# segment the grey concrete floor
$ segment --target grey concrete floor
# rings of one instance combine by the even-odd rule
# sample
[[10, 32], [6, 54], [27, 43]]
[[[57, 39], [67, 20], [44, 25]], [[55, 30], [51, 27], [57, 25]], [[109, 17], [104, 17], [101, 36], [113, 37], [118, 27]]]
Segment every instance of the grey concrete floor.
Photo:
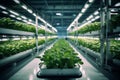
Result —
[[[40, 60], [35, 58], [36, 59], [34, 59], [21, 69], [8, 79], [11, 80], [46, 80], [44, 79], [37, 78], [36, 74], [39, 70], [39, 66], [38, 65], [40, 62]], [[81, 78], [73, 79], [70, 80], [110, 80], [108, 78], [103, 75], [105, 74], [103, 74], [88, 62], [80, 53], [75, 50], [79, 55], [79, 56], [82, 60], [84, 63], [85, 64], [81, 65], [80, 69], [82, 73], [82, 77]], [[44, 50], [43, 52], [39, 55], [43, 55], [44, 54]], [[51, 47], [50, 45], [49, 49]]]

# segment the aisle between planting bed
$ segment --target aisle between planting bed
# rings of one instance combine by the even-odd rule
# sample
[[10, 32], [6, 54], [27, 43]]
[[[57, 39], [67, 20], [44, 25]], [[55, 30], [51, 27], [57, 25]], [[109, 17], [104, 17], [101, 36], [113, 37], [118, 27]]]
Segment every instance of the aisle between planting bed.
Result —
[[78, 54], [74, 52], [74, 50], [72, 49], [67, 41], [63, 39], [59, 39], [53, 46], [52, 48], [45, 51], [43, 56], [38, 56], [37, 59], [38, 57], [41, 61], [39, 65], [40, 66], [40, 70], [37, 74], [37, 77], [42, 78], [63, 78], [61, 79], [66, 78], [79, 78], [83, 75], [82, 74], [80, 71], [80, 65], [83, 64], [82, 60], [77, 56]]
[[[40, 63], [39, 59], [36, 58], [34, 59], [30, 62], [24, 67], [12, 76], [7, 80], [20, 80], [18, 79], [25, 80], [44, 80], [46, 79], [40, 78], [39, 79], [36, 75], [37, 73], [40, 69], [38, 64]], [[106, 77], [99, 71], [93, 66], [81, 55], [80, 54], [80, 53], [75, 50], [73, 46], [72, 48], [80, 55], [78, 55], [82, 60], [84, 62], [83, 66], [82, 64], [80, 68], [82, 75], [82, 77], [80, 78], [73, 79], [76, 80], [89, 80], [87, 79], [94, 80], [110, 80]], [[51, 48], [53, 45], [49, 46], [51, 47], [47, 47], [47, 50]], [[44, 55], [44, 50], [40, 55], [40, 56]]]

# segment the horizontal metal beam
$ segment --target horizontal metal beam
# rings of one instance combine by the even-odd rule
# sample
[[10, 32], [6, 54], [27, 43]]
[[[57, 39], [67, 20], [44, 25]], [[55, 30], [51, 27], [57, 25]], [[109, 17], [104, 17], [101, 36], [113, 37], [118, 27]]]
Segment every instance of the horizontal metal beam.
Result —
[[[62, 0], [64, 1], [58, 0], [46, 0], [48, 4], [48, 5], [53, 4], [59, 4], [59, 5], [64, 3], [73, 4], [82, 4], [86, 2], [87, 0], [82, 1], [84, 0], [64, 0], [66, 1]], [[45, 4], [45, 1], [43, 0], [25, 0], [28, 2], [34, 4]]]
[[57, 10], [53, 10], [55, 11], [51, 10], [44, 11], [46, 10], [40, 12], [47, 13], [60, 13], [58, 12], [67, 13], [79, 13], [81, 11], [79, 10], [63, 10], [65, 11]]
[[43, 7], [43, 5], [33, 5], [33, 4], [31, 5], [35, 7], [33, 8], [43, 9], [41, 8], [45, 9], [49, 9], [47, 10], [52, 9], [56, 9], [54, 10], [59, 9], [80, 9], [84, 6], [80, 5], [49, 5], [49, 7]]
[[66, 19], [67, 18], [68, 19], [72, 18], [72, 19], [76, 17], [73, 16], [54, 16], [51, 18], [56, 19], [54, 18]]

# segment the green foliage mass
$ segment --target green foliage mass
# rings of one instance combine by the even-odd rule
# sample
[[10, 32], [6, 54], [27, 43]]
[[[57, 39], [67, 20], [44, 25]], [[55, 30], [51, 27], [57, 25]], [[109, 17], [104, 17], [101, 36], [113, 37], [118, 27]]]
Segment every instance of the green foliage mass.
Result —
[[75, 64], [83, 64], [83, 63], [79, 57], [78, 58], [77, 53], [74, 52], [74, 51], [70, 46], [68, 42], [63, 39], [59, 39], [53, 46], [52, 48], [46, 51], [45, 52], [43, 56], [42, 57], [38, 57], [36, 58], [40, 58], [41, 62], [42, 60], [44, 65], [45, 64], [47, 68], [73, 68], [77, 65]]
[[[2, 43], [0, 43], [0, 59], [2, 59], [6, 57], [8, 57], [12, 55], [16, 54], [23, 51], [33, 48], [36, 46], [35, 41], [35, 39], [31, 39], [29, 40], [24, 40], [10, 41], [6, 41]], [[40, 45], [44, 43], [46, 41], [42, 40], [39, 40], [38, 43]]]
[[[84, 47], [86, 47], [96, 52], [100, 53], [100, 41], [95, 39], [91, 39], [87, 38], [88, 39], [84, 38], [79, 38], [78, 40], [78, 44]], [[114, 58], [120, 59], [120, 41], [118, 40], [111, 40], [110, 45], [110, 51], [112, 55], [113, 59]], [[74, 41], [74, 39], [70, 39], [73, 41]], [[106, 45], [105, 46], [106, 48]], [[105, 52], [106, 52], [106, 51], [105, 50]]]
[[[11, 29], [16, 30], [24, 31], [31, 32], [35, 33], [36, 31], [35, 25], [34, 27], [33, 25], [20, 22], [15, 21], [9, 18], [1, 18], [0, 21], [0, 27], [3, 28]], [[38, 28], [38, 34], [42, 34], [45, 35], [45, 30]], [[52, 34], [54, 33], [47, 32], [47, 34]]]

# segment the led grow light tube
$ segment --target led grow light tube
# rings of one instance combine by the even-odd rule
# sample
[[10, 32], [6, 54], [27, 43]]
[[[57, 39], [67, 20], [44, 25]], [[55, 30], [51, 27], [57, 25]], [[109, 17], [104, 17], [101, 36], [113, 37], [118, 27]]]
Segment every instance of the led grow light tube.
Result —
[[20, 16], [24, 19], [28, 19], [24, 16]]
[[[33, 11], [30, 9], [26, 5], [22, 5], [21, 7], [29, 12], [29, 13], [31, 13], [32, 15], [36, 17], [37, 15], [35, 13], [33, 13]], [[39, 20], [41, 20], [42, 22], [46, 24], [46, 22], [49, 27], [53, 27], [43, 19], [41, 17], [38, 17]], [[13, 0], [16, 3], [18, 4], [21, 2], [19, 0]], [[57, 32], [57, 30], [54, 27], [53, 30], [55, 30]], [[25, 20], [24, 22], [26, 22]], [[33, 13], [33, 14], [32, 14]]]
[[99, 14], [99, 13], [100, 12], [96, 11], [92, 14], [96, 15]]
[[31, 13], [32, 13], [32, 10], [31, 9], [27, 9], [28, 12]]
[[18, 13], [11, 10], [8, 11], [13, 14], [18, 16], [19, 14]]
[[11, 17], [15, 18], [16, 16], [11, 14], [10, 17]]
[[[81, 11], [78, 15], [81, 14], [81, 15], [76, 17], [72, 23], [71, 23], [67, 29], [67, 32], [71, 27], [71, 25], [72, 27], [75, 22], [76, 21], [82, 16], [81, 12], [84, 13], [89, 7], [91, 5], [87, 2], [84, 6]], [[95, 0], [89, 0], [90, 3], [91, 3]]]
[[20, 1], [18, 0], [13, 0], [15, 3], [20, 4]]
[[5, 7], [1, 5], [0, 4], [0, 8], [6, 10], [6, 7]]
[[1, 12], [4, 14], [8, 14], [8, 12], [4, 11]]
[[24, 5], [21, 6], [21, 7], [26, 10], [27, 10], [27, 7]]
[[18, 17], [15, 19], [21, 20], [23, 20], [19, 17]]

